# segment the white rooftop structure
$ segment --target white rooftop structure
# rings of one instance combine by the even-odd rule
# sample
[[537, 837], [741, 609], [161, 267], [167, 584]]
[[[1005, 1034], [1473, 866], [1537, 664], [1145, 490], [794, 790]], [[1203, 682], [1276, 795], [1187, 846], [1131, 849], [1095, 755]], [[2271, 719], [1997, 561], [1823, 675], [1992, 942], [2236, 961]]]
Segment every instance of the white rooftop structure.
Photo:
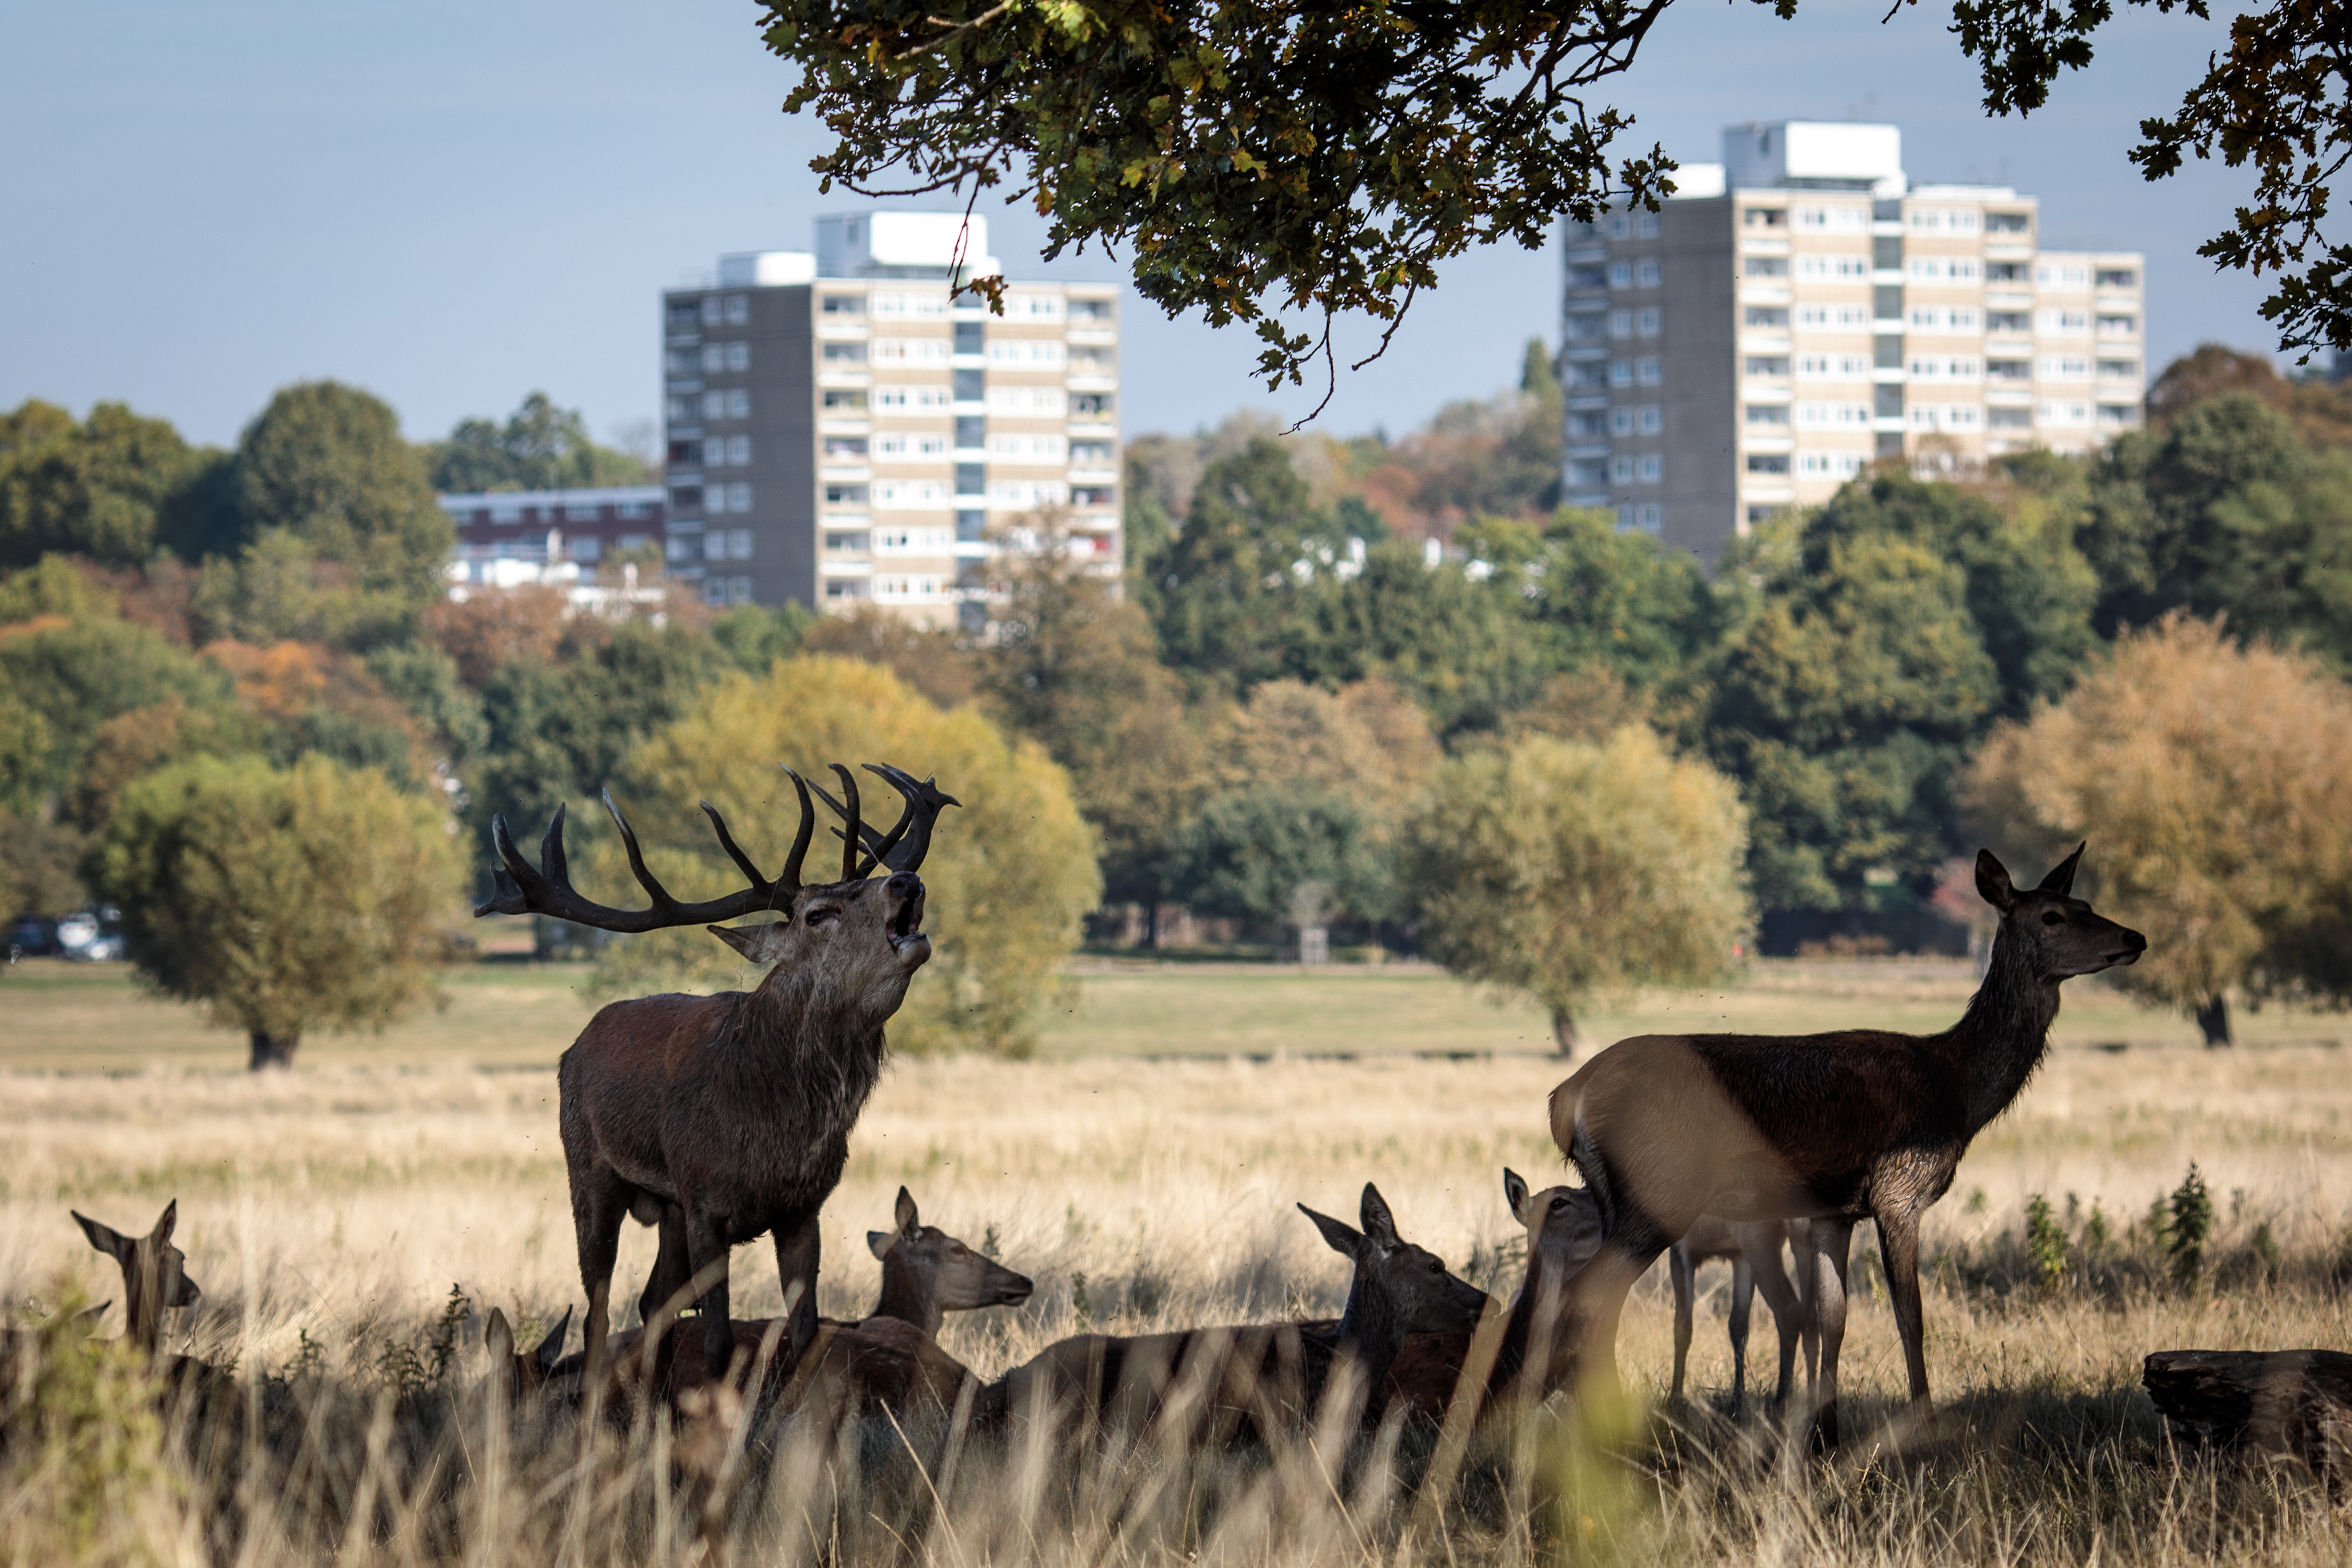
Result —
[[1884, 200], [1906, 195], [1899, 127], [1890, 124], [1784, 121], [1727, 126], [1722, 136], [1727, 184], [1732, 188], [1808, 188], [1865, 191]]
[[960, 258], [966, 277], [998, 275], [1002, 268], [988, 252], [987, 221], [984, 216], [931, 212], [863, 212], [819, 216], [817, 220], [816, 275], [831, 279], [942, 276]]

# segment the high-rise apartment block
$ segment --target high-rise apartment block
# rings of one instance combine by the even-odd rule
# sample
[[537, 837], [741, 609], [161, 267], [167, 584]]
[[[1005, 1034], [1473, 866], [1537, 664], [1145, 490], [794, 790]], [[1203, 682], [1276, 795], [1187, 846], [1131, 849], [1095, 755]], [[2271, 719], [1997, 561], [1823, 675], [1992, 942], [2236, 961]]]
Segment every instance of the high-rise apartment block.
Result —
[[1733, 535], [1782, 510], [1820, 504], [1875, 460], [1898, 458], [1920, 472], [1962, 472], [1988, 457], [2036, 447], [2077, 453], [2139, 423], [2146, 378], [2143, 258], [2137, 254], [2042, 249], [2038, 201], [1997, 185], [1909, 184], [1896, 126], [1791, 121], [1727, 128], [1724, 164], [1685, 165], [1660, 212], [1619, 209], [1567, 235], [1562, 369], [1566, 395], [1565, 494], [1571, 504], [1614, 508], [1622, 527], [1652, 532], [1711, 562]]
[[998, 274], [981, 216], [864, 212], [819, 219], [816, 253], [767, 252], [722, 257], [715, 285], [665, 293], [663, 324], [668, 480], [667, 556], [671, 577], [699, 581], [710, 603], [800, 603], [824, 611], [876, 605], [930, 624], [984, 615], [988, 555], [1019, 539], [1022, 516], [1057, 508], [1067, 521], [1069, 550], [1108, 575], [1119, 570], [1117, 291], [1115, 286], [1007, 281], [1003, 317], [971, 294], [950, 295], [955, 281]]

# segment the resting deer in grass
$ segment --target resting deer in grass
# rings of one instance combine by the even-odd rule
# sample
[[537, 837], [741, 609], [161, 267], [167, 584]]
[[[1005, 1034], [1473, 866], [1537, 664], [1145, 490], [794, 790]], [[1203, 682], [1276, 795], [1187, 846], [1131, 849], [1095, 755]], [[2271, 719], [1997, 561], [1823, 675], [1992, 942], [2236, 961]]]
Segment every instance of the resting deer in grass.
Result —
[[1811, 1218], [1821, 1348], [1817, 1439], [1837, 1441], [1837, 1362], [1845, 1320], [1845, 1277], [1852, 1226], [1865, 1216], [1876, 1223], [1916, 1411], [1927, 1415], [1929, 1396], [1918, 1274], [1918, 1229], [1923, 1212], [1945, 1193], [1973, 1136], [2013, 1102], [2043, 1058], [2063, 980], [2136, 962], [2147, 942], [2070, 895], [2082, 847], [2034, 887], [2020, 890], [1990, 851], [1979, 851], [1976, 882], [2000, 919], [1985, 978], [1958, 1024], [1937, 1036], [1855, 1029], [1815, 1036], [1657, 1035], [1631, 1037], [1602, 1051], [1551, 1094], [1552, 1135], [1598, 1202], [1607, 1241], [1580, 1279], [1577, 1309], [1595, 1373], [1614, 1384], [1613, 1342], [1625, 1293], [1657, 1255], [1707, 1213], [1739, 1221]]
[[[868, 1408], [907, 1409], [926, 1404], [951, 1409], [959, 1388], [971, 1373], [934, 1342], [947, 1312], [1016, 1305], [1030, 1298], [1034, 1283], [921, 1219], [916, 1202], [903, 1185], [898, 1194], [893, 1231], [867, 1232], [867, 1246], [883, 1266], [880, 1296], [868, 1317], [850, 1324], [821, 1319], [816, 1336], [798, 1368], [770, 1368], [793, 1376], [769, 1379], [782, 1409], [796, 1409], [819, 1389], [854, 1394]], [[702, 1321], [689, 1319], [673, 1330], [678, 1359], [674, 1393], [703, 1385]], [[610, 1346], [614, 1391], [632, 1391], [642, 1375], [643, 1327], [614, 1335]], [[764, 1320], [730, 1321], [733, 1356], [743, 1364], [757, 1365], [772, 1324]], [[556, 1379], [581, 1372], [583, 1357], [571, 1356], [554, 1367]]]
[[144, 1237], [130, 1237], [75, 1211], [69, 1211], [93, 1247], [113, 1258], [122, 1273], [128, 1323], [126, 1340], [152, 1359], [158, 1355], [163, 1314], [166, 1310], [193, 1305], [201, 1296], [200, 1287], [186, 1274], [184, 1254], [170, 1241], [176, 1225], [176, 1199], [168, 1203], [152, 1229]]
[[[559, 1062], [560, 1115], [587, 1310], [587, 1387], [602, 1389], [612, 1274], [623, 1220], [666, 1224], [667, 1294], [702, 1281], [698, 1312], [706, 1322], [729, 1322], [729, 1248], [772, 1234], [791, 1324], [780, 1354], [789, 1366], [815, 1337], [820, 1208], [844, 1170], [849, 1133], [880, 1072], [885, 1028], [931, 947], [921, 928], [926, 889], [919, 875], [939, 810], [955, 801], [893, 767], [868, 766], [905, 797], [904, 814], [887, 836], [863, 826], [855, 775], [836, 763], [845, 795], [841, 879], [805, 887], [800, 879], [815, 818], [806, 783], [793, 773], [801, 823], [779, 877], [764, 879], [707, 801], [702, 809], [748, 886], [706, 903], [680, 903], [648, 871], [632, 829], [606, 795], [632, 872], [650, 899], [645, 910], [613, 909], [584, 900], [570, 885], [559, 806], [534, 870], [518, 852], [502, 817], [494, 820], [496, 895], [476, 913], [539, 913], [600, 929], [634, 933], [772, 912], [772, 923], [708, 928], [749, 961], [774, 966], [754, 990], [708, 995], [661, 994], [613, 1004], [599, 1012]], [[715, 1333], [702, 1344], [709, 1381], [725, 1376], [731, 1337]]]
[[1318, 1413], [1339, 1367], [1350, 1365], [1362, 1405], [1358, 1419], [1369, 1425], [1383, 1414], [1390, 1369], [1412, 1334], [1470, 1332], [1489, 1303], [1484, 1292], [1451, 1275], [1438, 1258], [1399, 1237], [1391, 1212], [1374, 1185], [1365, 1185], [1360, 1205], [1361, 1232], [1299, 1205], [1329, 1246], [1353, 1262], [1345, 1314], [1335, 1323], [1289, 1323], [1197, 1330], [1129, 1337], [1086, 1334], [1058, 1342], [993, 1384], [976, 1407], [981, 1419], [992, 1425], [1009, 1418], [1046, 1420], [1087, 1433], [1104, 1428], [1132, 1438], [1150, 1434], [1192, 1441], [1229, 1441], [1249, 1428], [1269, 1437], [1268, 1425]]
[[484, 1326], [484, 1343], [489, 1358], [489, 1379], [517, 1411], [551, 1390], [563, 1359], [562, 1347], [567, 1339], [572, 1309], [567, 1307], [562, 1316], [530, 1352], [517, 1352], [514, 1331], [501, 1310], [493, 1307]]
[[[1479, 1417], [1524, 1401], [1536, 1403], [1567, 1381], [1574, 1364], [1574, 1347], [1568, 1336], [1571, 1281], [1599, 1251], [1602, 1240], [1598, 1208], [1584, 1189], [1561, 1185], [1532, 1193], [1519, 1173], [1506, 1168], [1503, 1185], [1511, 1214], [1527, 1228], [1528, 1268], [1509, 1306], [1474, 1408]], [[1474, 1352], [1472, 1332], [1416, 1333], [1408, 1340], [1388, 1374], [1389, 1408], [1423, 1425], [1442, 1422], [1461, 1393], [1460, 1379]]]
[[[1801, 1344], [1807, 1354], [1809, 1380], [1817, 1374], [1818, 1335], [1801, 1286], [1809, 1288], [1812, 1275], [1807, 1220], [1737, 1223], [1706, 1215], [1667, 1253], [1675, 1304], [1674, 1366], [1671, 1398], [1683, 1398], [1688, 1351], [1693, 1334], [1696, 1268], [1706, 1262], [1721, 1259], [1733, 1266], [1733, 1291], [1727, 1329], [1733, 1354], [1733, 1408], [1736, 1415], [1744, 1409], [1748, 1342], [1753, 1296], [1760, 1289], [1774, 1318], [1779, 1337], [1780, 1364], [1773, 1405], [1784, 1405], [1792, 1387], [1796, 1357]], [[1780, 1262], [1783, 1247], [1793, 1244], [1800, 1284], [1793, 1287]]]

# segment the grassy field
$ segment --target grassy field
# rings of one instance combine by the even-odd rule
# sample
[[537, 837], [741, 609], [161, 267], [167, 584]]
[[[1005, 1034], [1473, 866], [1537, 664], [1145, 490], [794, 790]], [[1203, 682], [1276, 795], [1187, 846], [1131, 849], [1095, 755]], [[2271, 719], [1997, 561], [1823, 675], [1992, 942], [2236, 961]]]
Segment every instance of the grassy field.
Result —
[[[1929, 1367], [1948, 1413], [1933, 1434], [1895, 1442], [1902, 1363], [1884, 1301], [1865, 1293], [1849, 1331], [1845, 1381], [1865, 1436], [1837, 1464], [1775, 1471], [1759, 1440], [1698, 1410], [1661, 1415], [1602, 1497], [1560, 1515], [1536, 1481], [1582, 1473], [1535, 1465], [1501, 1505], [1421, 1535], [1360, 1472], [1302, 1483], [1304, 1451], [1194, 1490], [1227, 1500], [1216, 1524], [1144, 1531], [1134, 1501], [1094, 1503], [1045, 1535], [1006, 1522], [1002, 1492], [951, 1502], [967, 1533], [893, 1546], [870, 1500], [836, 1554], [856, 1561], [1519, 1562], [1597, 1552], [1631, 1561], [2338, 1562], [2349, 1542], [2321, 1496], [2284, 1475], [2243, 1479], [2172, 1455], [2137, 1383], [2139, 1357], [2159, 1347], [2343, 1345], [2346, 1303], [2332, 1281], [2352, 1212], [2352, 1090], [2331, 1017], [2273, 1011], [2250, 1019], [2242, 1049], [2205, 1053], [2187, 1026], [2076, 982], [2046, 1071], [1977, 1144], [1930, 1224]], [[1363, 1182], [1377, 1180], [1408, 1235], [1507, 1292], [1502, 1165], [1556, 1180], [1542, 1099], [1563, 1072], [1532, 1009], [1498, 1007], [1426, 970], [1090, 965], [1030, 1062], [903, 1058], [890, 1067], [856, 1135], [848, 1174], [826, 1215], [824, 1310], [862, 1314], [878, 1278], [862, 1241], [906, 1183], [931, 1221], [996, 1250], [1040, 1286], [1028, 1306], [951, 1321], [942, 1343], [984, 1375], [1087, 1321], [1123, 1330], [1337, 1310], [1346, 1275], [1292, 1205], [1350, 1214]], [[476, 1303], [542, 1323], [578, 1301], [551, 1063], [584, 1017], [577, 973], [484, 964], [454, 979], [448, 1009], [372, 1040], [314, 1039], [290, 1075], [245, 1075], [242, 1044], [98, 971], [26, 965], [0, 979], [0, 1289], [16, 1310], [121, 1287], [67, 1217], [68, 1206], [131, 1230], [176, 1195], [190, 1269], [206, 1293], [176, 1331], [186, 1348], [248, 1368], [285, 1368], [317, 1344], [339, 1373], [363, 1384], [392, 1343], [417, 1343], [454, 1282]], [[1958, 965], [1764, 964], [1718, 996], [1654, 996], [1588, 1021], [1596, 1038], [1649, 1027], [1936, 1026], [1950, 1021], [1971, 983]], [[2095, 1208], [2121, 1233], [2196, 1160], [2217, 1197], [2217, 1259], [2243, 1259], [2259, 1226], [2284, 1250], [2280, 1276], [2223, 1267], [2221, 1284], [2175, 1291], [2123, 1267], [2047, 1295], [2019, 1288], [2011, 1259], [2028, 1194], [2048, 1194], [2079, 1242]], [[635, 1523], [584, 1551], [509, 1521], [461, 1555], [655, 1563], [685, 1553], [648, 1469], [610, 1506]], [[1658, 1393], [1669, 1364], [1669, 1318], [1655, 1284], [1630, 1313], [1620, 1358], [1639, 1390]], [[1703, 1395], [1728, 1381], [1720, 1270], [1710, 1272], [1694, 1362]], [[430, 1558], [422, 1547], [352, 1540], [327, 1551], [257, 1549], [253, 1562]], [[777, 1307], [775, 1267], [764, 1246], [736, 1254], [739, 1310]], [[651, 1262], [650, 1232], [630, 1228], [620, 1274], [633, 1279]], [[778, 1525], [750, 1554], [789, 1559], [809, 1543]], [[1758, 1360], [1771, 1363], [1769, 1320], [1759, 1313]]]

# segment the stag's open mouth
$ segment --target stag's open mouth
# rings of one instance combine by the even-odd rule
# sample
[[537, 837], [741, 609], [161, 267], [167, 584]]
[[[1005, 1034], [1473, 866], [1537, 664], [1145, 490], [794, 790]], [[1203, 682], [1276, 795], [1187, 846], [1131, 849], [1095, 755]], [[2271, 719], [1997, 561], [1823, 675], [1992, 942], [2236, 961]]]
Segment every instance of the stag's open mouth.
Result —
[[903, 953], [913, 944], [919, 943], [928, 949], [928, 938], [920, 928], [926, 895], [919, 890], [903, 900], [886, 928], [887, 938], [894, 951]]

